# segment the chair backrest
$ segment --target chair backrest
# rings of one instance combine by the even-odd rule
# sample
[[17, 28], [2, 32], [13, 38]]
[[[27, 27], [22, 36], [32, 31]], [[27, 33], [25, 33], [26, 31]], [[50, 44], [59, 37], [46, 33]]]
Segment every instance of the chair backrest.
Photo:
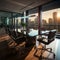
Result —
[[9, 35], [11, 35], [10, 29], [9, 28], [5, 28], [6, 33]]
[[50, 31], [48, 35], [48, 42], [52, 42], [54, 40], [55, 36], [55, 32]]
[[24, 36], [21, 36], [22, 34], [14, 31], [10, 29], [8, 29], [8, 33], [11, 38], [18, 44], [19, 44], [25, 41], [26, 40]]

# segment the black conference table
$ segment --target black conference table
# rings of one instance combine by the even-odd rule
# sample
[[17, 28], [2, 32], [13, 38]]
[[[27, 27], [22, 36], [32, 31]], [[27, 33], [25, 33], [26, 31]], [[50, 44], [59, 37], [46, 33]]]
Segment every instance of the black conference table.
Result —
[[[38, 30], [31, 29], [29, 33], [27, 34], [32, 37], [34, 36], [38, 36]], [[48, 35], [50, 31], [52, 31], [52, 32], [57, 30], [45, 30], [46, 31], [41, 31], [41, 35]], [[26, 31], [24, 31], [25, 36], [26, 35]]]

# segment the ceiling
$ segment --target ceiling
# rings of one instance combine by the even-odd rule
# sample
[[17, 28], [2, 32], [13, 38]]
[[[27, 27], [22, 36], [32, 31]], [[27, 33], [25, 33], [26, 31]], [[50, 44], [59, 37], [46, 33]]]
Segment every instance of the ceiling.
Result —
[[31, 9], [40, 5], [42, 5], [51, 1], [53, 0], [0, 0], [0, 10], [13, 12], [18, 12], [19, 13], [24, 11], [27, 10]]

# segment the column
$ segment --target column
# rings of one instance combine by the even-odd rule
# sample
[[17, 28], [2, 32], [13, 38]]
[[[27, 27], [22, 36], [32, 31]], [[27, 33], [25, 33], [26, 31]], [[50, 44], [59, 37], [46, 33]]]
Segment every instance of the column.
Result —
[[11, 27], [13, 30], [13, 13], [11, 13]]
[[14, 18], [14, 31], [15, 29], [15, 16]]
[[[29, 30], [28, 25], [28, 18], [26, 17], [26, 35], [28, 35], [28, 28]], [[26, 12], [26, 16], [29, 16], [28, 15], [28, 9]]]
[[40, 5], [38, 8], [38, 35], [42, 34], [41, 33], [41, 9], [42, 9]]

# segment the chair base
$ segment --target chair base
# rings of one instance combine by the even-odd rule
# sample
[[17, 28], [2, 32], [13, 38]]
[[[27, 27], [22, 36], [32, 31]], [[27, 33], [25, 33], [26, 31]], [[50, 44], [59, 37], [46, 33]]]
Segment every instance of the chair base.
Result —
[[[55, 54], [56, 53], [52, 52], [52, 48], [47, 48], [43, 47], [45, 48], [40, 48], [36, 49], [35, 54], [34, 52], [34, 56], [39, 58], [41, 60], [42, 59], [51, 60], [55, 60]], [[48, 57], [45, 57], [44, 58], [43, 53], [46, 51], [53, 54], [53, 59], [49, 58], [48, 59], [49, 56], [48, 54]], [[38, 50], [41, 50], [41, 52], [40, 56], [37, 56], [36, 54]]]

